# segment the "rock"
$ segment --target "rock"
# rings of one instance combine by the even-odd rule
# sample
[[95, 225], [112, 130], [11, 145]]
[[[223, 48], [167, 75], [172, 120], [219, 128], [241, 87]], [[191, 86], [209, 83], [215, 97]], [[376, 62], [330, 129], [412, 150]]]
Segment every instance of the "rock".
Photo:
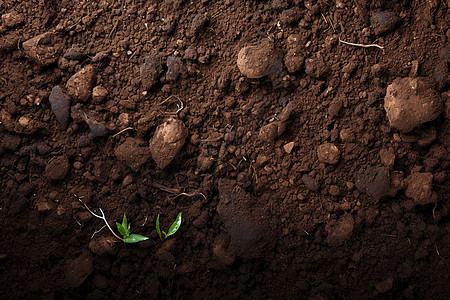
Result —
[[[226, 180], [219, 180], [218, 186], [219, 194], [219, 202], [216, 209], [221, 221], [223, 222], [226, 232], [229, 237], [229, 246], [226, 248], [231, 252], [232, 256], [218, 247], [215, 254], [222, 258], [222, 262], [226, 263], [227, 259], [223, 260], [224, 256], [231, 260], [233, 255], [238, 256], [246, 260], [254, 258], [258, 258], [265, 254], [273, 244], [274, 233], [269, 226], [264, 207], [255, 207], [255, 201], [251, 199], [250, 195], [244, 191], [244, 189], [237, 185], [235, 181]], [[217, 242], [216, 246], [220, 245], [225, 246], [223, 242]]]
[[81, 102], [87, 102], [92, 94], [92, 89], [94, 85], [96, 78], [96, 73], [95, 69], [93, 65], [87, 65], [79, 71], [72, 76], [70, 78], [67, 82], [66, 85], [67, 92], [71, 98], [77, 100]]
[[63, 58], [70, 60], [75, 60], [79, 61], [83, 59], [84, 59], [85, 55], [82, 49], [76, 48], [77, 47], [72, 47], [67, 50], [63, 56]]
[[69, 161], [66, 156], [61, 156], [51, 159], [47, 164], [45, 170], [46, 175], [49, 179], [53, 181], [57, 181], [61, 180], [65, 178], [68, 172], [70, 167]]
[[303, 183], [308, 189], [314, 192], [317, 192], [319, 189], [319, 183], [313, 178], [309, 175], [308, 174], [304, 174], [301, 179]]
[[335, 98], [337, 99], [333, 99], [329, 106], [328, 110], [328, 114], [330, 117], [332, 119], [338, 116], [339, 112], [342, 108], [343, 106], [343, 102], [341, 98]]
[[277, 57], [273, 43], [269, 39], [265, 39], [257, 45], [249, 46], [243, 48], [239, 51], [238, 55], [237, 64], [240, 71], [243, 75], [249, 78], [260, 78], [264, 76], [269, 75], [269, 72], [272, 66], [277, 63]]
[[169, 56], [167, 59], [167, 65], [168, 69], [166, 75], [166, 80], [169, 81], [175, 81], [177, 78], [181, 70], [182, 64], [181, 58], [172, 56]]
[[188, 134], [188, 130], [182, 121], [178, 119], [173, 118], [169, 118], [162, 124], [158, 126], [150, 143], [150, 151], [154, 160], [161, 169], [163, 169], [169, 165], [181, 149], [185, 142], [185, 140]]
[[158, 81], [159, 76], [163, 73], [163, 68], [161, 62], [161, 57], [155, 54], [155, 55], [146, 56], [144, 62], [140, 68], [140, 76], [142, 85], [145, 90], [150, 90]]
[[406, 182], [407, 180], [407, 187], [405, 192], [406, 196], [413, 199], [416, 205], [423, 205], [433, 203], [437, 200], [437, 194], [432, 191], [433, 174], [428, 172], [426, 173], [414, 173], [407, 177]]
[[1, 19], [3, 23], [6, 27], [12, 28], [16, 27], [25, 23], [25, 20], [24, 15], [16, 11], [11, 11], [11, 12], [3, 14], [1, 17]]
[[324, 163], [331, 164], [337, 164], [339, 160], [340, 156], [340, 152], [339, 150], [334, 144], [330, 143], [324, 143], [318, 147], [317, 152], [318, 157], [319, 161]]
[[393, 166], [395, 161], [395, 154], [393, 149], [391, 148], [389, 149], [384, 149], [380, 150], [379, 154], [380, 158], [382, 164], [390, 169], [392, 169]]
[[66, 267], [66, 273], [64, 283], [64, 288], [68, 289], [73, 288], [79, 287], [85, 280], [94, 270], [93, 265], [93, 258], [88, 251], [84, 251], [81, 255], [74, 259], [70, 261]]
[[88, 138], [91, 139], [107, 135], [109, 131], [108, 130], [105, 125], [99, 122], [94, 119], [89, 117], [85, 114], [84, 115], [84, 120], [88, 125], [91, 131], [88, 135]]
[[378, 11], [371, 14], [370, 21], [374, 31], [375, 35], [379, 36], [388, 33], [394, 29], [397, 24], [399, 20], [399, 19], [395, 13], [388, 11]]
[[326, 241], [327, 241], [328, 245], [333, 246], [340, 246], [349, 239], [352, 235], [354, 229], [355, 223], [351, 214], [345, 214], [338, 220], [330, 223], [326, 225], [326, 230], [328, 234]]
[[321, 57], [317, 57], [319, 58], [309, 58], [305, 60], [305, 73], [311, 77], [316, 78], [318, 79], [323, 77], [329, 70], [329, 69], [326, 64]]
[[407, 133], [411, 131], [416, 127], [422, 124], [436, 119], [442, 111], [443, 107], [443, 102], [441, 98], [433, 89], [433, 85], [429, 80], [420, 78], [408, 78], [396, 78], [388, 87], [384, 101], [384, 105], [390, 125], [403, 133]]
[[381, 294], [389, 292], [392, 289], [393, 285], [393, 279], [392, 277], [388, 277], [388, 278], [382, 281], [375, 284], [375, 289], [376, 287], [377, 292]]
[[145, 142], [142, 140], [135, 138], [130, 137], [125, 140], [125, 142], [118, 146], [116, 150], [115, 149], [115, 154], [118, 160], [124, 161], [132, 170], [137, 172], [142, 165], [147, 161], [150, 155], [148, 152], [148, 148], [144, 146]]
[[107, 254], [111, 255], [115, 253], [115, 250], [113, 246], [114, 242], [114, 241], [110, 239], [112, 238], [102, 237], [97, 238], [91, 240], [89, 244], [89, 249], [95, 254], [101, 256]]
[[7, 53], [8, 53], [17, 49], [19, 43], [20, 37], [17, 33], [18, 32], [12, 32], [5, 35], [0, 36], [0, 52]]
[[329, 191], [330, 195], [335, 196], [339, 196], [340, 194], [340, 190], [339, 186], [335, 185], [331, 185], [329, 188]]
[[380, 198], [387, 195], [389, 191], [390, 187], [390, 177], [389, 170], [385, 167], [368, 167], [360, 170], [357, 174], [357, 179], [355, 185], [359, 191], [373, 197]]
[[290, 142], [286, 144], [283, 147], [283, 148], [287, 154], [290, 154], [292, 151], [295, 145], [295, 142]]
[[54, 39], [54, 35], [50, 32], [46, 32], [24, 42], [22, 46], [27, 57], [37, 63], [41, 67], [49, 65], [57, 61], [60, 51], [61, 47], [56, 45], [52, 45]]
[[295, 50], [288, 50], [284, 58], [284, 63], [289, 73], [295, 73], [301, 70], [304, 64], [305, 59], [303, 55], [297, 51]]
[[9, 131], [14, 133], [15, 121], [13, 117], [7, 110], [3, 109], [1, 109], [0, 114], [0, 121], [3, 126]]
[[99, 104], [103, 102], [103, 100], [107, 97], [108, 93], [108, 91], [102, 86], [95, 86], [92, 91], [92, 100], [95, 104]]
[[296, 22], [300, 19], [301, 15], [301, 14], [298, 7], [295, 6], [289, 9], [283, 10], [279, 17], [280, 24], [283, 26], [288, 26]]
[[200, 32], [209, 20], [209, 16], [206, 14], [199, 14], [195, 15], [192, 21], [187, 33], [189, 37], [196, 37]]
[[68, 124], [70, 115], [70, 97], [63, 93], [62, 89], [57, 84], [52, 90], [49, 97], [49, 101], [51, 105], [51, 108], [57, 119], [59, 121], [63, 128], [66, 128]]
[[258, 137], [261, 141], [265, 141], [270, 142], [275, 140], [279, 136], [286, 130], [287, 123], [291, 115], [294, 110], [295, 106], [293, 102], [289, 102], [278, 116], [276, 120], [269, 124], [265, 125], [260, 129]]

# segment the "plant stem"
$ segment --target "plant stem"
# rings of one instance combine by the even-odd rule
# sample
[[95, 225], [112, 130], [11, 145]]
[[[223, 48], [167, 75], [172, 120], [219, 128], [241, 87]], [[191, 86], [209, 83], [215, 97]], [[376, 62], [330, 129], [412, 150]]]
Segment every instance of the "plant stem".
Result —
[[112, 229], [109, 224], [102, 209], [100, 207], [99, 209], [102, 215], [101, 216], [96, 214], [80, 199], [79, 200], [91, 214], [95, 217], [103, 220], [108, 228], [115, 237], [120, 240], [124, 242], [125, 242], [123, 238], [119, 237]]

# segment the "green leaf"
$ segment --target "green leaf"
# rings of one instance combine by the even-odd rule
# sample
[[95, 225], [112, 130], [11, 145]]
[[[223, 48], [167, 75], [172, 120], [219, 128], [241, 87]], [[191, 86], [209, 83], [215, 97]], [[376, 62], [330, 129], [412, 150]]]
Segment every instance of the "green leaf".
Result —
[[136, 234], [132, 234], [130, 235], [124, 239], [125, 243], [135, 243], [149, 239], [150, 238], [140, 235]]
[[174, 223], [171, 225], [169, 229], [166, 237], [170, 236], [176, 233], [179, 228], [181, 224], [182, 219], [181, 218], [182, 213], [180, 212], [177, 217]]
[[117, 222], [116, 221], [117, 228], [120, 233], [124, 238], [128, 236], [127, 232], [123, 226], [123, 225]]
[[157, 233], [160, 239], [162, 240], [161, 232], [159, 224], [159, 219], [160, 215], [158, 214], [156, 222], [156, 225]]
[[124, 213], [123, 222], [122, 220], [122, 225], [126, 233], [127, 234], [123, 237], [126, 237], [130, 235], [130, 226], [127, 222], [127, 219], [125, 214]]

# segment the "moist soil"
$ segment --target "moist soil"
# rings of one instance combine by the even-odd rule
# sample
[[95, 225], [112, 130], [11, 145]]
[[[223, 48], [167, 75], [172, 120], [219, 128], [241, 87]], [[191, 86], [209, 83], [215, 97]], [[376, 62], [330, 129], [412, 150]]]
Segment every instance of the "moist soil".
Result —
[[[356, 299], [367, 298], [446, 299], [450, 297], [450, 203], [448, 194], [449, 146], [449, 75], [450, 1], [387, 1], [383, 0], [345, 1], [189, 1], [177, 0], [155, 1], [131, 0], [72, 1], [0, 0], [0, 181], [0, 234], [0, 294], [3, 299], [274, 299]], [[396, 128], [386, 114], [384, 103], [387, 87], [397, 78], [419, 78], [431, 86], [426, 95], [438, 101], [430, 115]], [[135, 244], [124, 244], [112, 235], [101, 220], [90, 215], [82, 202], [98, 214], [101, 207], [113, 229], [125, 213], [133, 231], [151, 239]], [[167, 230], [180, 211], [183, 217], [179, 231], [161, 242], [154, 224], [159, 213], [162, 230]]]

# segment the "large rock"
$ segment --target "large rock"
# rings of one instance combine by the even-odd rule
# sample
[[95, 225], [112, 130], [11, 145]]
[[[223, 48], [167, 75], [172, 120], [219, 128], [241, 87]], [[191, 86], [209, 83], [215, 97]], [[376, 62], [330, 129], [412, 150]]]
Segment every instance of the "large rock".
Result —
[[67, 93], [74, 99], [78, 100], [82, 102], [87, 102], [90, 98], [95, 81], [96, 73], [95, 69], [92, 65], [88, 65], [80, 70], [69, 79], [66, 85]]
[[153, 158], [159, 167], [162, 169], [168, 166], [172, 161], [181, 149], [185, 142], [185, 140], [188, 134], [188, 130], [182, 121], [178, 119], [173, 118], [169, 118], [162, 124], [158, 126], [150, 143], [150, 151]]
[[407, 188], [405, 192], [406, 196], [414, 200], [415, 204], [420, 205], [435, 203], [437, 195], [432, 191], [433, 174], [428, 172], [426, 173], [422, 173], [414, 173], [407, 177]]
[[70, 112], [69, 114], [70, 104], [70, 97], [63, 93], [62, 89], [57, 84], [52, 90], [49, 97], [49, 101], [51, 105], [51, 108], [55, 115], [57, 119], [65, 129], [67, 127], [69, 120]]
[[243, 75], [249, 78], [260, 78], [269, 74], [271, 68], [278, 60], [276, 52], [273, 44], [270, 40], [266, 39], [257, 45], [248, 46], [241, 49], [238, 54], [237, 64], [240, 71]]
[[421, 124], [431, 121], [437, 118], [442, 111], [443, 107], [442, 103], [442, 99], [433, 89], [433, 83], [429, 80], [421, 78], [397, 78], [388, 86], [384, 102], [384, 106], [389, 120], [390, 126], [395, 128], [404, 133], [408, 133]]
[[150, 155], [148, 152], [148, 148], [144, 146], [145, 142], [142, 140], [135, 138], [130, 137], [125, 140], [125, 142], [118, 146], [115, 152], [116, 157], [120, 160], [125, 162], [133, 171], [138, 171], [141, 166], [147, 161]]

